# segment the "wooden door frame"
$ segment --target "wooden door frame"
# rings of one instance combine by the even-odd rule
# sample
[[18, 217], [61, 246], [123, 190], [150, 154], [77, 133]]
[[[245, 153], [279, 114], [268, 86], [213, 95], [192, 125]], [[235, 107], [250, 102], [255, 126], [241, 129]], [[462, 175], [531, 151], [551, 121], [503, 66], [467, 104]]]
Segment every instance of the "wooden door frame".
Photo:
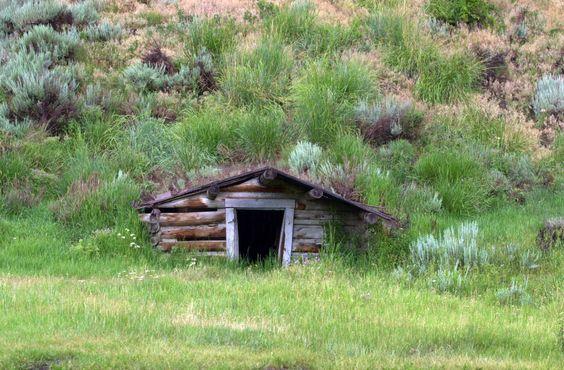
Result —
[[284, 215], [280, 235], [280, 241], [283, 242], [282, 265], [287, 266], [290, 264], [292, 251], [295, 200], [291, 199], [235, 199], [225, 198], [226, 220], [226, 245], [228, 258], [235, 260], [240, 259], [237, 217], [237, 210], [241, 209], [256, 210], [284, 210]]

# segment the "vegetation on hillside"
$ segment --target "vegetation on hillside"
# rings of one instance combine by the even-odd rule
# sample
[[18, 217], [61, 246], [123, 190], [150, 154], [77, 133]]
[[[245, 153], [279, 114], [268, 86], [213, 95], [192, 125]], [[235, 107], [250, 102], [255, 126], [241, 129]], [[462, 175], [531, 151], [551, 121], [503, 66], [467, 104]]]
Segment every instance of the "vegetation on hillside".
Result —
[[[558, 1], [460, 0], [396, 1], [239, 1], [246, 11], [227, 15], [227, 8], [203, 9], [194, 1], [74, 0], [0, 0], [0, 308], [1, 312], [0, 367], [140, 367], [231, 366], [256, 367], [371, 367], [377, 361], [383, 366], [557, 367], [563, 360], [562, 277], [564, 271], [562, 243], [540, 250], [535, 241], [545, 219], [564, 216], [564, 90], [562, 8]], [[206, 259], [177, 251], [165, 256], [152, 251], [145, 230], [130, 204], [144, 194], [188, 186], [266, 162], [324, 185], [349, 198], [382, 206], [402, 220], [405, 228], [392, 232], [379, 226], [352, 240], [333, 227], [320, 261], [279, 271], [268, 262], [255, 266]]]

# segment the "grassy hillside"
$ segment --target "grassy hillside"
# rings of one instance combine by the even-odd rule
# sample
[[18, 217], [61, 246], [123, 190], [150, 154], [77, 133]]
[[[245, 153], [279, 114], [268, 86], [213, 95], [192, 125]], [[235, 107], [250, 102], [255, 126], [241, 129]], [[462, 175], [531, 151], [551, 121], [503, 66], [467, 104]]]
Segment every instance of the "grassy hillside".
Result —
[[[536, 237], [545, 219], [564, 216], [564, 92], [562, 6], [558, 1], [461, 0], [381, 1], [223, 1], [153, 0], [62, 1], [0, 0], [0, 317], [0, 368], [109, 368], [243, 368], [500, 367], [557, 368], [564, 359], [563, 241], [542, 253]], [[334, 227], [320, 261], [280, 269], [269, 262], [253, 265], [204, 258], [177, 251], [167, 255], [154, 252], [131, 204], [147, 193], [188, 186], [264, 163], [272, 164], [326, 186], [347, 197], [385, 208], [402, 219], [405, 229], [391, 233], [377, 226], [354, 245]]]

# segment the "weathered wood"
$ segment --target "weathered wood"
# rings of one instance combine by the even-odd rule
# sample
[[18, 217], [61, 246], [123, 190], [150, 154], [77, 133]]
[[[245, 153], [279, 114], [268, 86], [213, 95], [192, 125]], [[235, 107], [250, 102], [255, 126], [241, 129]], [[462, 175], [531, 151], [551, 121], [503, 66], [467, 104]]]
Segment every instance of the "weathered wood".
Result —
[[293, 245], [293, 252], [298, 253], [319, 253], [321, 246], [320, 244], [312, 244], [298, 243]]
[[175, 226], [165, 227], [161, 228], [161, 232], [164, 238], [175, 238], [179, 240], [196, 239], [209, 238], [207, 239], [218, 238], [225, 238], [226, 234], [226, 228], [225, 224], [219, 224], [215, 225], [210, 225], [188, 226]]
[[262, 173], [259, 178], [259, 183], [264, 186], [268, 186], [270, 184], [276, 179], [277, 175], [277, 171], [271, 168], [269, 168]]
[[294, 221], [294, 225], [301, 225], [305, 226], [307, 225], [324, 227], [326, 225], [333, 222], [339, 225], [353, 227], [364, 224], [357, 218], [354, 220], [337, 218], [330, 220], [308, 219], [297, 219], [297, 217]]
[[378, 221], [378, 217], [377, 215], [373, 213], [365, 212], [366, 213], [361, 213], [360, 215], [364, 222], [368, 224], [374, 224]]
[[160, 247], [165, 250], [169, 250], [173, 248], [182, 248], [190, 250], [203, 251], [226, 251], [226, 240], [210, 240], [188, 241], [168, 241], [163, 240], [160, 244]]
[[[216, 211], [193, 212], [171, 213], [160, 213], [159, 222], [160, 226], [193, 226], [206, 224], [221, 223], [225, 222], [225, 209], [221, 209]], [[149, 223], [150, 218], [150, 214], [140, 214], [140, 217], [143, 222]]]
[[282, 261], [282, 266], [289, 266], [291, 262], [292, 249], [293, 237], [294, 204], [292, 204], [285, 209], [284, 216], [283, 226], [284, 238], [284, 247]]
[[242, 183], [234, 185], [229, 186], [221, 189], [222, 192], [268, 192], [291, 193], [295, 193], [296, 191], [287, 186], [283, 186], [286, 184], [280, 183], [280, 184], [275, 181], [267, 186], [261, 185], [258, 178], [253, 178]]
[[223, 200], [211, 200], [204, 196], [195, 196], [191, 197], [185, 198], [180, 198], [176, 200], [170, 202], [164, 203], [159, 205], [160, 208], [191, 208], [196, 209], [219, 208], [224, 208], [225, 206]]
[[318, 199], [322, 198], [323, 194], [323, 190], [322, 190], [318, 188], [313, 188], [307, 192], [308, 197], [312, 199]]
[[358, 222], [358, 212], [348, 212], [324, 210], [302, 210], [296, 209], [295, 214], [295, 219], [310, 219], [329, 220], [347, 218], [353, 219]]
[[227, 255], [229, 259], [234, 260], [239, 259], [239, 244], [238, 231], [236, 210], [233, 208], [226, 208], [226, 245]]
[[294, 236], [295, 238], [312, 239], [322, 239], [324, 236], [324, 231], [323, 227], [317, 226], [299, 226], [295, 225], [293, 230]]
[[295, 205], [295, 201], [290, 199], [225, 199], [225, 206], [229, 208], [252, 209], [284, 209], [291, 208], [293, 209]]
[[296, 210], [323, 210], [331, 212], [340, 211], [356, 211], [353, 207], [348, 205], [330, 201], [325, 199], [313, 200], [303, 199], [305, 200], [300, 200], [296, 202]]
[[206, 194], [208, 199], [213, 200], [219, 195], [220, 191], [219, 187], [217, 184], [213, 184], [207, 189]]

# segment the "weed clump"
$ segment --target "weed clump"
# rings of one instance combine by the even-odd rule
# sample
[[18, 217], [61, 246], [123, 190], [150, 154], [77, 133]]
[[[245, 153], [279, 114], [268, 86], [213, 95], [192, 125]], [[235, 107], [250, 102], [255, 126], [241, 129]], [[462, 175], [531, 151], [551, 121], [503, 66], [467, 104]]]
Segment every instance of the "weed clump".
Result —
[[44, 54], [32, 54], [20, 52], [13, 55], [0, 70], [0, 88], [8, 98], [7, 103], [9, 111], [9, 116], [15, 120], [23, 120], [28, 119], [47, 126], [48, 130], [53, 133], [59, 133], [64, 129], [65, 123], [68, 119], [76, 115], [78, 108], [77, 92], [78, 86], [75, 69], [58, 66], [53, 66], [48, 55]]
[[148, 52], [143, 55], [141, 59], [142, 63], [153, 68], [157, 70], [163, 70], [166, 74], [171, 75], [175, 73], [175, 69], [173, 64], [170, 58], [162, 50], [160, 46], [154, 45]]
[[39, 25], [32, 28], [18, 39], [18, 49], [31, 53], [48, 55], [50, 60], [55, 63], [66, 60], [73, 59], [80, 45], [80, 41], [78, 33], [73, 29], [65, 33], [59, 33], [50, 26], [43, 25]]
[[495, 16], [496, 9], [494, 5], [485, 0], [430, 0], [427, 6], [427, 12], [435, 18], [453, 26], [456, 26], [462, 23], [472, 26], [491, 26], [495, 24], [496, 17]]
[[508, 288], [503, 288], [497, 291], [496, 296], [500, 304], [505, 305], [517, 305], [521, 306], [531, 304], [532, 302], [532, 297], [526, 291], [527, 287], [527, 283], [522, 285], [518, 284], [514, 279], [511, 284]]
[[87, 40], [91, 41], [100, 42], [104, 42], [112, 40], [120, 40], [123, 36], [125, 32], [122, 26], [118, 24], [114, 24], [107, 22], [103, 22], [99, 24], [92, 24], [87, 27], [84, 31], [84, 36]]
[[384, 99], [383, 101], [369, 106], [365, 101], [361, 102], [356, 108], [355, 114], [357, 123], [365, 139], [369, 142], [376, 145], [381, 145], [393, 140], [401, 138], [414, 138], [416, 130], [422, 120], [422, 116], [415, 110], [410, 102], [400, 102], [394, 99]]
[[479, 229], [476, 223], [463, 223], [457, 229], [453, 228], [447, 229], [439, 238], [435, 238], [432, 234], [418, 238], [410, 247], [411, 264], [420, 272], [428, 271], [433, 266], [451, 270], [459, 267], [463, 267], [468, 269], [481, 266], [488, 262], [489, 255], [487, 251], [479, 248], [477, 240]]
[[306, 141], [299, 141], [294, 147], [290, 153], [288, 160], [288, 164], [291, 169], [298, 174], [303, 173], [309, 173], [315, 176], [319, 169], [322, 159], [322, 155], [323, 151], [321, 147]]
[[564, 77], [562, 76], [544, 75], [537, 81], [535, 93], [532, 103], [533, 110], [537, 118], [545, 115], [560, 114], [564, 113]]

